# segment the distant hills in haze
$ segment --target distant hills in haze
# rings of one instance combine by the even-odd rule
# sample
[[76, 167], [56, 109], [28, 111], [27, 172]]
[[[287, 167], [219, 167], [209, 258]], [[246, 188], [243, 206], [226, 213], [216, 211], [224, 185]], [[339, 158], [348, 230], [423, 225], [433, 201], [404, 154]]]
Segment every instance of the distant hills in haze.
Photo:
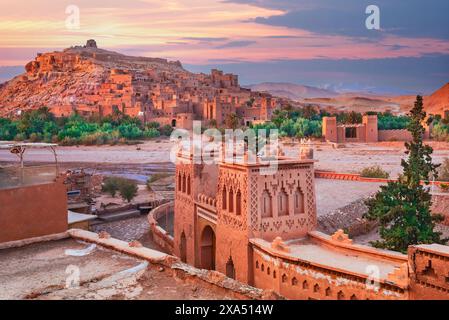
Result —
[[[341, 92], [309, 86], [290, 83], [281, 83], [266, 82], [258, 84], [245, 86], [251, 90], [268, 92], [275, 96], [286, 98], [305, 104], [309, 104], [314, 105], [332, 112], [349, 111], [356, 111], [360, 112], [375, 111], [382, 112], [389, 111], [396, 114], [406, 114], [411, 108], [416, 98], [415, 94], [395, 95], [362, 91], [346, 92]], [[424, 97], [425, 112], [435, 114], [443, 114], [445, 110], [449, 110], [449, 83], [448, 83], [429, 96]]]
[[268, 92], [275, 96], [287, 98], [293, 100], [299, 101], [304, 99], [313, 98], [328, 98], [335, 97], [339, 95], [337, 92], [329, 90], [309, 86], [290, 83], [282, 83], [266, 82], [258, 84], [244, 86], [254, 91], [259, 91]]

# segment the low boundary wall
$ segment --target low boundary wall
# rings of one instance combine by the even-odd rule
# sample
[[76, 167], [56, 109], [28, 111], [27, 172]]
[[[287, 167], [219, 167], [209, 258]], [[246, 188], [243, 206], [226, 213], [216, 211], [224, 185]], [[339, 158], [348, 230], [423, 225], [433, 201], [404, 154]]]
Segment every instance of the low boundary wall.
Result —
[[[347, 173], [340, 173], [328, 171], [315, 171], [315, 178], [324, 179], [340, 180], [353, 181], [366, 182], [381, 183], [385, 183], [397, 181], [397, 179], [370, 178], [363, 177], [359, 174]], [[429, 185], [433, 185], [438, 186], [442, 184], [447, 184], [447, 182], [435, 181], [429, 181]]]
[[411, 133], [406, 129], [397, 129], [395, 130], [378, 130], [378, 141], [410, 141], [413, 139]]
[[197, 284], [204, 286], [206, 290], [209, 290], [222, 293], [232, 299], [247, 300], [269, 300], [282, 299], [282, 297], [270, 290], [265, 290], [253, 287], [229, 278], [223, 274], [216, 271], [205, 270], [196, 268], [181, 262], [174, 256], [151, 249], [143, 247], [133, 246], [133, 242], [129, 243], [116, 239], [108, 237], [103, 237], [98, 234], [83, 230], [76, 229], [72, 229], [67, 232], [73, 238], [90, 243], [94, 243], [108, 249], [141, 259], [155, 265], [159, 265], [170, 269], [172, 276], [186, 283]]
[[174, 211], [174, 202], [170, 202], [161, 205], [151, 211], [148, 216], [148, 221], [150, 226], [151, 234], [153, 241], [157, 244], [162, 248], [171, 254], [174, 252], [174, 239], [169, 233], [169, 232], [164, 229], [159, 225], [158, 221], [162, 217], [166, 216], [170, 211]]

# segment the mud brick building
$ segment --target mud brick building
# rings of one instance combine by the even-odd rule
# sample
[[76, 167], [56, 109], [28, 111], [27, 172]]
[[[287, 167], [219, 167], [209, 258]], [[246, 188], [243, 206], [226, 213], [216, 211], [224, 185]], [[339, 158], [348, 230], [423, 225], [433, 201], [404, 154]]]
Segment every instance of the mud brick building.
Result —
[[[176, 168], [176, 186], [174, 228], [174, 253], [185, 262], [199, 268], [216, 270], [230, 277], [258, 288], [271, 290], [290, 299], [369, 300], [449, 299], [449, 247], [439, 245], [411, 246], [407, 255], [356, 244], [341, 230], [330, 236], [316, 231], [316, 204], [313, 151], [301, 149], [300, 158], [277, 157], [278, 170], [272, 175], [265, 174], [262, 170], [267, 164], [242, 162], [238, 163], [221, 161], [217, 164], [197, 164], [190, 152], [179, 152]], [[311, 148], [305, 145], [301, 148]]]

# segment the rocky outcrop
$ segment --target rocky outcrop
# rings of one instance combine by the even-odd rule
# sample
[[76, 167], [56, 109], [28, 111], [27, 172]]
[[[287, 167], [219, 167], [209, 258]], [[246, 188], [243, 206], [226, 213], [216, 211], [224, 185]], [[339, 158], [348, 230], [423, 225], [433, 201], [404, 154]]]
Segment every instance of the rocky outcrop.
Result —
[[[96, 40], [88, 40], [85, 46], [78, 46], [67, 49], [61, 52], [39, 53], [34, 60], [26, 64], [25, 69], [26, 73], [16, 77], [0, 86], [0, 116], [12, 116], [19, 110], [24, 111], [45, 106], [55, 110], [56, 115], [64, 115], [60, 108], [68, 110], [68, 106], [75, 106], [83, 111], [90, 110], [94, 113], [99, 110], [101, 105], [111, 106], [113, 104], [121, 105], [125, 103], [127, 107], [133, 107], [138, 101], [132, 93], [138, 91], [134, 86], [133, 80], [140, 78], [144, 74], [149, 82], [157, 82], [159, 75], [166, 73], [171, 78], [175, 78], [180, 74], [189, 74], [182, 67], [179, 61], [170, 62], [165, 59], [130, 57], [117, 53], [97, 48]], [[113, 74], [112, 70], [122, 70], [124, 74], [128, 74], [130, 79], [129, 83], [124, 83], [123, 78]], [[124, 99], [108, 100], [112, 96], [120, 96]], [[114, 92], [114, 84], [121, 89]], [[128, 97], [123, 93], [129, 92]], [[128, 87], [122, 88], [125, 84]]]

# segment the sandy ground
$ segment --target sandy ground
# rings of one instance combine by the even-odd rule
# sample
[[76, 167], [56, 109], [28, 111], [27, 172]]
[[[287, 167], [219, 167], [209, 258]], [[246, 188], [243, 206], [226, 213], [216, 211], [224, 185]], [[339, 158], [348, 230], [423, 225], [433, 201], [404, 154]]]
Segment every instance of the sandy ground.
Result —
[[[372, 144], [348, 144], [343, 148], [334, 149], [331, 145], [322, 144], [315, 146], [316, 169], [321, 170], [354, 173], [360, 172], [363, 168], [374, 165], [380, 165], [394, 177], [401, 171], [400, 162], [404, 155], [405, 149], [402, 142], [385, 142]], [[170, 152], [173, 146], [168, 139], [149, 141], [137, 146], [124, 146], [58, 147], [58, 158], [60, 163], [71, 163], [81, 165], [107, 164], [111, 167], [121, 167], [117, 164], [134, 165], [151, 165], [163, 164], [169, 167], [170, 159]], [[52, 154], [45, 150], [27, 150], [25, 158], [27, 163], [48, 163], [53, 161]], [[433, 157], [435, 163], [441, 163], [444, 158], [449, 158], [449, 143], [429, 142], [435, 150]], [[17, 162], [17, 157], [6, 150], [0, 150], [0, 162]], [[297, 157], [299, 150], [298, 146], [285, 145], [284, 149], [287, 155]]]
[[336, 180], [316, 179], [317, 213], [318, 217], [322, 216], [335, 210], [343, 207], [353, 202], [362, 198], [366, 198], [372, 194], [378, 191], [381, 184], [375, 183], [360, 182]]

